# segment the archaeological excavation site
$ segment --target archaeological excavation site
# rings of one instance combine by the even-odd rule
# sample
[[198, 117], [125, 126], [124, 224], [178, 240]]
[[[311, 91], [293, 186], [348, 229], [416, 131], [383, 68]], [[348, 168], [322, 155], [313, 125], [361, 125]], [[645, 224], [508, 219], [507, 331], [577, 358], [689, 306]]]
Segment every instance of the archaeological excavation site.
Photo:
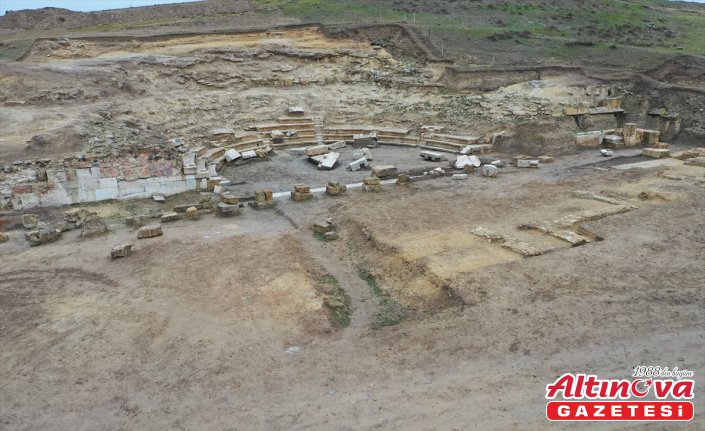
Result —
[[[0, 430], [700, 430], [704, 428], [705, 299], [705, 4], [656, 0], [554, 1], [216, 0], [94, 11], [73, 11], [57, 0], [48, 9], [0, 10], [0, 148]], [[568, 373], [637, 383], [628, 396], [547, 396], [547, 386]], [[614, 416], [598, 424], [569, 408], [617, 401], [686, 408], [669, 417]], [[656, 396], [649, 384], [674, 378], [662, 370], [689, 370], [676, 381], [695, 384], [695, 395]], [[129, 2], [105, 1], [106, 7], [129, 7]], [[637, 375], [640, 366], [660, 373]]]

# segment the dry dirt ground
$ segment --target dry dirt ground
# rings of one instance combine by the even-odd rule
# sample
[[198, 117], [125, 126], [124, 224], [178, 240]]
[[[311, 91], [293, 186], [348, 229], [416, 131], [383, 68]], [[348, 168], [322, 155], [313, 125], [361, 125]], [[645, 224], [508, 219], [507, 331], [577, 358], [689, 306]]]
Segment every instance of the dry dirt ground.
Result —
[[[139, 240], [123, 218], [199, 201], [196, 193], [168, 197], [165, 205], [147, 201], [108, 202], [88, 206], [110, 222], [110, 233], [90, 240], [70, 231], [58, 242], [29, 249], [16, 214], [0, 217], [0, 225], [11, 237], [0, 248], [0, 430], [62, 429], [383, 430], [703, 429], [702, 376], [705, 371], [705, 282], [705, 169], [676, 162], [650, 169], [614, 169], [614, 165], [645, 161], [635, 151], [618, 150], [615, 159], [602, 159], [596, 149], [575, 153], [573, 119], [554, 115], [565, 106], [589, 101], [620, 83], [602, 83], [576, 72], [545, 74], [540, 81], [517, 82], [489, 91], [456, 91], [442, 86], [443, 65], [399, 57], [360, 40], [332, 39], [314, 26], [283, 31], [148, 38], [47, 40], [38, 42], [21, 62], [0, 62], [0, 162], [36, 157], [100, 159], [163, 149], [171, 138], [180, 137], [190, 146], [209, 145], [214, 127], [242, 128], [278, 119], [290, 105], [301, 105], [330, 125], [359, 124], [416, 129], [423, 124], [441, 124], [452, 133], [485, 137], [507, 129], [509, 138], [496, 147], [508, 153], [481, 155], [506, 160], [520, 152], [560, 156], [538, 169], [503, 168], [495, 180], [474, 173], [466, 182], [428, 175], [406, 186], [386, 184], [378, 195], [355, 189], [335, 198], [319, 194], [306, 203], [280, 198], [276, 209], [255, 211], [245, 206], [240, 216], [224, 219], [209, 215], [164, 225], [164, 237]], [[544, 417], [546, 384], [565, 372], [592, 372], [606, 378], [627, 378], [639, 364], [694, 370], [697, 383], [694, 422], [669, 426], [625, 423], [549, 425]], [[317, 188], [332, 180], [357, 183], [370, 172], [320, 171], [305, 160], [282, 152], [270, 158], [231, 166], [223, 171], [239, 197], [267, 186], [284, 192], [301, 180]], [[420, 160], [417, 148], [373, 148], [374, 164], [392, 163], [404, 171], [422, 172], [441, 165]], [[542, 254], [530, 258], [472, 233], [480, 227]], [[337, 222], [340, 239], [322, 242], [309, 227], [327, 216]], [[133, 255], [116, 261], [108, 257], [111, 246], [127, 240], [135, 243]], [[580, 247], [539, 231], [542, 226], [591, 240]], [[637, 94], [621, 92], [636, 108], [633, 119], [654, 106]], [[45, 221], [59, 221], [67, 208], [32, 209]], [[609, 199], [583, 199], [572, 192], [591, 191]], [[696, 114], [684, 109], [684, 127], [692, 125]], [[694, 96], [682, 106], [701, 108], [701, 99]], [[352, 149], [341, 150], [342, 161], [352, 160]]]
[[[164, 237], [137, 241], [132, 257], [111, 261], [107, 255], [111, 244], [134, 239], [135, 231], [116, 225], [107, 236], [85, 240], [76, 236], [29, 250], [16, 231], [0, 249], [0, 345], [0, 421], [3, 429], [407, 429], [430, 430], [473, 429], [546, 429], [544, 386], [565, 371], [594, 372], [606, 377], [626, 378], [636, 365], [657, 364], [695, 371], [696, 379], [705, 372], [703, 279], [705, 275], [704, 168], [677, 166], [664, 169], [678, 181], [659, 175], [660, 169], [619, 170], [607, 167], [592, 152], [564, 158], [537, 170], [506, 169], [496, 180], [474, 175], [467, 182], [441, 178], [405, 186], [389, 185], [378, 195], [355, 190], [336, 198], [320, 195], [303, 204], [280, 199], [277, 210], [257, 211], [245, 209], [240, 217], [222, 220], [213, 216], [165, 225]], [[583, 225], [604, 240], [574, 247], [550, 237], [516, 229], [516, 225], [551, 220], [583, 211], [604, 209], [612, 204], [570, 197], [574, 190], [593, 190], [639, 208]], [[320, 284], [324, 274], [333, 275], [352, 300], [351, 326], [338, 329], [330, 320]], [[474, 226], [484, 226], [552, 252], [526, 258], [469, 234]], [[695, 421], [668, 427], [650, 424], [550, 425], [556, 429], [702, 429], [704, 410], [696, 395]], [[330, 215], [340, 225], [340, 240], [321, 243], [310, 231], [312, 221]], [[373, 329], [375, 321], [391, 301], [407, 310], [400, 324]], [[374, 294], [365, 271], [388, 296]]]

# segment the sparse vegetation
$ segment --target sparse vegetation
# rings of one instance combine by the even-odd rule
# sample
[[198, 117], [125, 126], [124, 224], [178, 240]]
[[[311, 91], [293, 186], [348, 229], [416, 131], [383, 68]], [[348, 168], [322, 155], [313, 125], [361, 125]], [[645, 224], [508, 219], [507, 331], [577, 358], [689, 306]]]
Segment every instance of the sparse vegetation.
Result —
[[372, 324], [372, 329], [379, 329], [383, 327], [396, 325], [402, 321], [406, 316], [408, 312], [407, 308], [402, 304], [391, 297], [389, 293], [380, 287], [375, 276], [365, 269], [359, 269], [359, 275], [368, 285], [373, 293], [379, 300], [379, 310], [376, 316], [375, 320]]
[[350, 298], [345, 291], [340, 285], [336, 277], [329, 273], [325, 273], [316, 280], [320, 291], [325, 294], [324, 304], [329, 311], [331, 319], [335, 326], [341, 328], [349, 326], [351, 319], [351, 315], [352, 311]]

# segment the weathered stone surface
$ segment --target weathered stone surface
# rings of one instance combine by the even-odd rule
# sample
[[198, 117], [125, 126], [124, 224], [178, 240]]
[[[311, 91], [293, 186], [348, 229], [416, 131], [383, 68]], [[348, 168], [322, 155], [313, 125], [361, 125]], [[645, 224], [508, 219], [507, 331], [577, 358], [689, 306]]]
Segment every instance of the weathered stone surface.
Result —
[[526, 159], [524, 160], [517, 160], [517, 164], [516, 164], [518, 168], [539, 168], [540, 164], [538, 160], [532, 160]]
[[177, 212], [167, 212], [162, 215], [160, 219], [162, 223], [173, 222], [179, 220], [180, 216]]
[[643, 136], [642, 143], [643, 143], [651, 147], [653, 147], [659, 142], [660, 136], [660, 132], [655, 130], [649, 130], [645, 129], [644, 131], [643, 129]]
[[91, 215], [85, 219], [81, 226], [81, 237], [91, 237], [103, 234], [108, 232], [108, 227], [105, 221], [100, 217], [96, 215]]
[[348, 168], [349, 170], [354, 171], [360, 170], [363, 167], [367, 167], [369, 166], [369, 162], [365, 157], [358, 159], [350, 163], [349, 162]]
[[466, 164], [463, 168], [463, 172], [467, 174], [469, 174], [474, 173], [476, 168], [472, 165], [470, 164]]
[[610, 157], [614, 155], [614, 153], [612, 150], [608, 149], [603, 149], [601, 150], [600, 151], [601, 155], [605, 157]]
[[378, 142], [376, 133], [371, 133], [369, 134], [357, 134], [353, 135], [353, 138], [355, 146], [366, 146], [370, 148], [373, 148], [377, 146]]
[[115, 259], [116, 258], [120, 258], [130, 256], [133, 244], [128, 242], [124, 243], [112, 247], [111, 252], [111, 258]]
[[257, 152], [254, 150], [249, 150], [242, 152], [241, 155], [242, 160], [246, 160], [258, 157]]
[[229, 163], [241, 157], [241, 155], [237, 150], [233, 149], [228, 149], [224, 154], [225, 160]]
[[537, 158], [538, 159], [540, 163], [550, 163], [554, 161], [554, 157], [546, 155], [542, 155]]
[[690, 165], [702, 167], [705, 167], [705, 157], [697, 157], [693, 158], [690, 158], [685, 161], [685, 164]]
[[369, 177], [366, 177], [363, 182], [366, 185], [381, 185], [381, 181], [379, 177], [373, 176]]
[[301, 192], [293, 191], [292, 193], [291, 191], [291, 196], [292, 200], [297, 201], [304, 201], [312, 199], [313, 195], [312, 193], [308, 192]]
[[165, 202], [165, 198], [164, 195], [160, 194], [154, 194], [152, 197], [153, 201], [160, 203], [161, 203]]
[[357, 160], [357, 159], [364, 158], [368, 160], [368, 161], [372, 161], [373, 159], [371, 150], [368, 148], [361, 148], [359, 149], [355, 149], [353, 152], [353, 158]]
[[347, 191], [347, 188], [345, 184], [338, 182], [328, 182], [327, 186], [326, 187], [326, 193], [329, 195], [334, 196], [339, 195]]
[[199, 217], [199, 213], [197, 208], [192, 206], [192, 207], [187, 208], [186, 213], [186, 218], [191, 219], [198, 219]]
[[338, 159], [340, 155], [338, 152], [332, 152], [318, 156], [314, 156], [310, 158], [313, 161], [318, 164], [318, 169], [323, 170], [329, 170], [334, 168], [337, 163]]
[[266, 201], [267, 200], [263, 201], [257, 201], [249, 202], [248, 205], [253, 208], [257, 210], [273, 208], [276, 206], [276, 201], [272, 200]]
[[162, 225], [148, 225], [138, 229], [137, 234], [138, 239], [150, 238], [163, 235]]
[[379, 178], [383, 178], [396, 176], [399, 173], [396, 167], [392, 165], [380, 165], [378, 166], [372, 166], [372, 175]]
[[411, 182], [411, 178], [409, 175], [405, 174], [400, 174], [397, 179], [396, 184], [403, 185], [409, 184]]
[[233, 195], [230, 192], [220, 193], [220, 201], [228, 205], [236, 205], [240, 202], [239, 198]]
[[482, 167], [482, 174], [483, 176], [492, 178], [497, 177], [499, 169], [496, 166], [492, 165], [485, 165], [483, 166]]
[[319, 145], [315, 146], [306, 148], [306, 153], [309, 157], [314, 156], [325, 154], [329, 152], [328, 146], [324, 145]]
[[80, 215], [80, 210], [78, 209], [72, 209], [64, 212], [64, 220], [71, 223], [75, 223], [79, 221]]
[[335, 240], [339, 238], [337, 231], [331, 231], [324, 233], [325, 240]]
[[238, 205], [230, 205], [222, 202], [217, 204], [216, 211], [217, 215], [224, 217], [228, 217], [233, 216], [240, 215], [241, 211]]
[[260, 158], [266, 158], [271, 150], [271, 148], [270, 147], [267, 147], [263, 148], [259, 148], [255, 150], [255, 152], [256, 156]]
[[420, 156], [426, 160], [433, 161], [440, 161], [447, 160], [447, 158], [444, 154], [437, 152], [425, 150], [420, 152]]
[[454, 180], [466, 180], [470, 177], [466, 174], [455, 174], [450, 177]]
[[592, 131], [588, 132], [581, 132], [576, 134], [576, 144], [580, 146], [589, 147], [599, 147], [602, 143], [605, 134], [600, 131]]
[[0, 243], [3, 243], [8, 241], [9, 240], [9, 236], [5, 233], [4, 232], [0, 232]]
[[300, 148], [291, 148], [288, 150], [289, 154], [294, 155], [306, 155], [306, 148], [302, 147], [298, 147]]
[[39, 217], [33, 214], [24, 214], [22, 217], [22, 223], [24, 228], [27, 229], [36, 229], [39, 223]]
[[668, 149], [650, 148], [644, 148], [642, 151], [642, 155], [647, 157], [658, 158], [663, 158], [670, 157], [670, 150]]
[[310, 193], [310, 188], [308, 185], [301, 183], [299, 183], [294, 185], [294, 190], [295, 192], [304, 193]]
[[346, 148], [347, 144], [346, 141], [337, 141], [328, 145], [328, 149], [331, 150]]
[[57, 231], [56, 227], [52, 225], [48, 225], [48, 226], [30, 231], [25, 234], [26, 239], [28, 240], [31, 246], [36, 246], [56, 241], [61, 238], [61, 232]]
[[470, 165], [476, 168], [481, 166], [481, 162], [478, 157], [473, 155], [469, 156], [465, 155], [458, 155], [454, 164], [455, 169], [464, 169], [465, 166]]
[[337, 228], [331, 220], [322, 220], [314, 223], [313, 226], [314, 231], [321, 234], [324, 234], [333, 231]]
[[186, 204], [178, 205], [173, 207], [173, 212], [181, 213], [185, 213], [188, 208], [191, 207], [195, 207], [200, 210], [205, 208], [204, 204], [198, 203], [199, 204], [193, 203], [189, 203], [191, 204]]
[[64, 232], [69, 231], [74, 229], [74, 223], [71, 223], [66, 221], [62, 221], [62, 222], [57, 223], [56, 227], [60, 232]]
[[681, 151], [672, 154], [672, 157], [681, 160], [686, 160], [692, 158], [701, 157], [705, 157], [705, 148], [693, 148]]

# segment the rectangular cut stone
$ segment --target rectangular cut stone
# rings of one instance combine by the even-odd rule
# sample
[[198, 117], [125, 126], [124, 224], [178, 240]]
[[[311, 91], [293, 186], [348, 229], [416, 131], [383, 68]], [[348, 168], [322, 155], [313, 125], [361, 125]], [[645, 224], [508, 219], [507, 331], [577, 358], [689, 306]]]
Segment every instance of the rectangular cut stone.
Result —
[[319, 146], [308, 147], [306, 150], [306, 154], [309, 156], [316, 156], [324, 154], [329, 152], [328, 146], [324, 145], [317, 145]]
[[661, 158], [670, 157], [670, 150], [668, 149], [652, 148], [644, 148], [642, 151], [642, 155], [648, 157], [657, 158]]
[[444, 154], [432, 151], [429, 151], [425, 150], [427, 151], [422, 151], [420, 152], [420, 156], [426, 160], [433, 161], [439, 161], [446, 160], [446, 156]]
[[227, 162], [231, 162], [241, 157], [241, 155], [237, 150], [233, 149], [228, 149], [224, 154], [225, 159]]
[[383, 178], [396, 176], [399, 173], [396, 167], [392, 165], [381, 165], [372, 167], [372, 175], [379, 178]]
[[369, 161], [365, 158], [361, 158], [359, 159], [354, 161], [350, 163], [349, 163], [348, 167], [351, 171], [355, 171], [359, 170], [363, 167], [365, 167], [369, 166]]

